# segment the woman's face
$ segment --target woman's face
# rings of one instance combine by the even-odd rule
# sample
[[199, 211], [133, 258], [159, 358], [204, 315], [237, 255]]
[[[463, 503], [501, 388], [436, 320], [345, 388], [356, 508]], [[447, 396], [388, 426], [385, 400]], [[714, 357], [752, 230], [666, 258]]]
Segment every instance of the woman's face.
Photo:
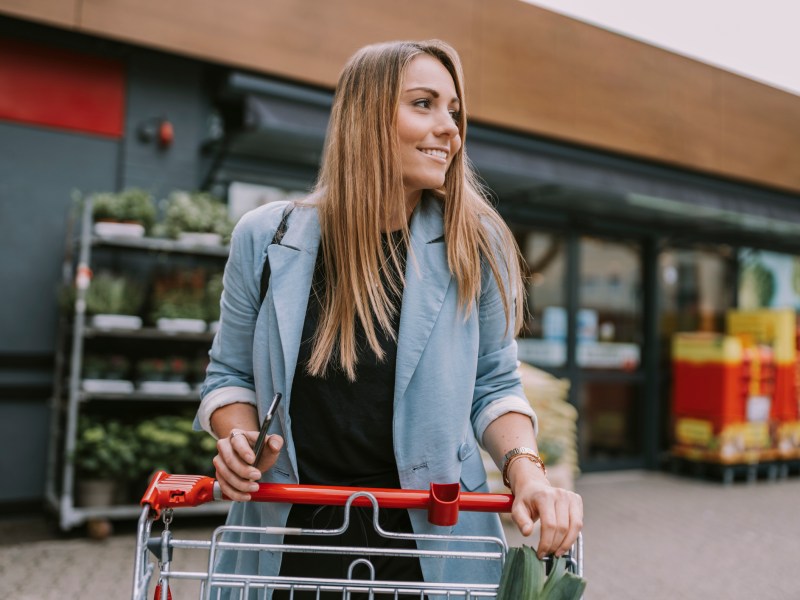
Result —
[[446, 172], [462, 143], [456, 121], [461, 107], [452, 77], [441, 62], [428, 54], [422, 54], [415, 57], [407, 66], [401, 87], [397, 119], [397, 127], [404, 186], [409, 213], [416, 206], [423, 190], [439, 188], [444, 184]]

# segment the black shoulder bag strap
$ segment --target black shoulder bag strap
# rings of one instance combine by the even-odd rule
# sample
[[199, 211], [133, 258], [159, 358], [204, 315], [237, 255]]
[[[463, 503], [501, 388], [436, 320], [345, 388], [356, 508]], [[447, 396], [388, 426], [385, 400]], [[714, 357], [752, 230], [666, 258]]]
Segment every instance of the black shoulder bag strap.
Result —
[[[294, 207], [294, 203], [289, 201], [283, 212], [281, 220], [277, 228], [270, 244], [280, 244], [285, 234], [288, 227], [288, 218]], [[267, 252], [263, 265], [260, 282], [260, 304], [263, 304], [265, 298], [268, 290], [269, 282], [271, 271], [268, 254]]]

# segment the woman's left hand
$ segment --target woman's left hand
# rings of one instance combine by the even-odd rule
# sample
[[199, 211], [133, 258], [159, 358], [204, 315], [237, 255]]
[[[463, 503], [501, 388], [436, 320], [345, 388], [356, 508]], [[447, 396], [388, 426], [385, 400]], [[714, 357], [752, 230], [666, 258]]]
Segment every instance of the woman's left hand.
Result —
[[582, 528], [583, 522], [583, 505], [581, 497], [572, 491], [553, 487], [539, 471], [524, 477], [520, 468], [516, 478], [511, 479], [514, 498], [512, 509], [512, 518], [522, 534], [527, 537], [532, 534], [536, 520], [540, 520], [541, 526], [540, 539], [537, 551], [539, 559], [551, 554], [561, 556], [571, 548]]

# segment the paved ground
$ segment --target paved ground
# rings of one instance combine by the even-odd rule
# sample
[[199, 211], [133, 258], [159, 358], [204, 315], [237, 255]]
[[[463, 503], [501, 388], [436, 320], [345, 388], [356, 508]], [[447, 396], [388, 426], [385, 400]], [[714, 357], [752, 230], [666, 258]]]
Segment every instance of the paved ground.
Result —
[[[592, 600], [756, 599], [800, 599], [800, 574], [796, 571], [800, 552], [800, 481], [797, 476], [778, 482], [737, 483], [731, 486], [657, 473], [625, 472], [581, 476], [576, 485], [583, 496], [586, 508], [585, 533], [587, 599]], [[54, 533], [40, 517], [0, 517], [0, 598], [39, 600], [74, 598], [130, 599], [134, 536], [132, 524], [117, 524], [115, 535], [101, 542], [85, 539], [78, 531], [67, 536]], [[206, 537], [213, 526], [212, 521], [190, 522], [179, 529], [179, 537]], [[172, 589], [175, 600], [198, 597], [190, 590]], [[511, 534], [509, 542], [519, 544], [520, 538]]]

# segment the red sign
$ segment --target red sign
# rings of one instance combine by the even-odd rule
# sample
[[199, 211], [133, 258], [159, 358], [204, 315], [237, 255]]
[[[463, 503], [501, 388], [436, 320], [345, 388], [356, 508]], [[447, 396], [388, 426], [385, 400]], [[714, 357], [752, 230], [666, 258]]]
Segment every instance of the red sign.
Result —
[[121, 62], [66, 50], [7, 39], [0, 39], [0, 119], [53, 127], [118, 138], [124, 134], [125, 80], [124, 66]]

